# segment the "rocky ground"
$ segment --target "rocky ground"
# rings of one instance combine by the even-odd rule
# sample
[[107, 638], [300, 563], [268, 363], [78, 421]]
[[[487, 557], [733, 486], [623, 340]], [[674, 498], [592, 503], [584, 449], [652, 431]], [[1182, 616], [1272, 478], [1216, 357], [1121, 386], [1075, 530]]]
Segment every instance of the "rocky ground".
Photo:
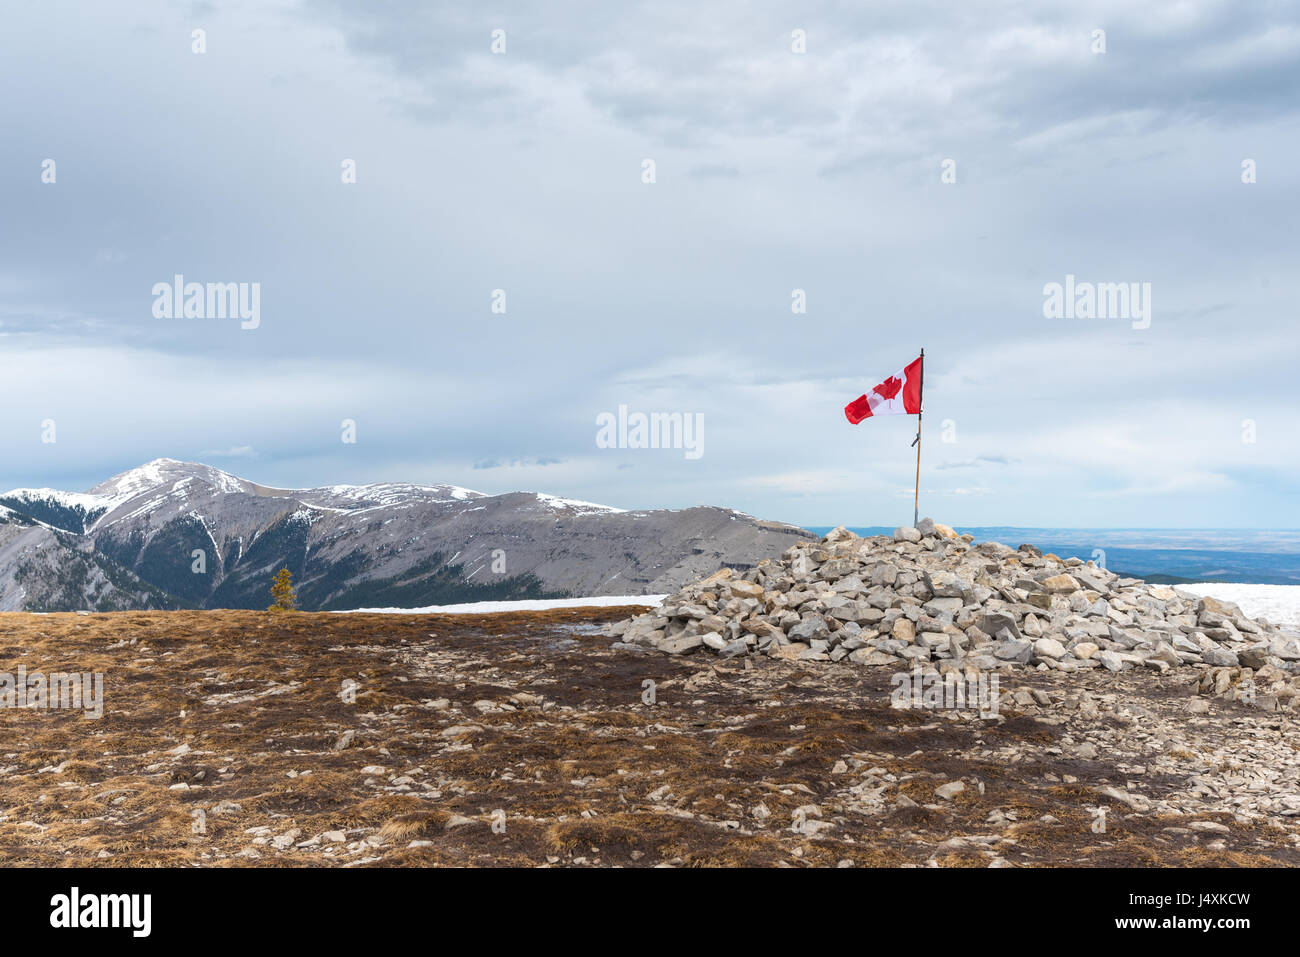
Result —
[[1245, 701], [1265, 710], [1300, 712], [1300, 637], [1264, 620], [1251, 620], [1234, 604], [1120, 576], [1077, 558], [1063, 559], [1024, 543], [1017, 550], [996, 542], [973, 543], [973, 538], [927, 518], [890, 536], [863, 538], [838, 527], [818, 543], [796, 542], [777, 560], [765, 560], [742, 574], [725, 567], [667, 597], [657, 609], [606, 628], [620, 650], [654, 649], [674, 656], [702, 652], [726, 658], [762, 655], [789, 660], [897, 666], [965, 681], [1023, 666], [1070, 674], [1101, 668], [1114, 673], [1141, 668], [1161, 674], [1190, 667], [1199, 671], [1203, 690]]
[[1300, 747], [1295, 714], [1200, 690], [1204, 668], [1000, 668], [996, 715], [967, 708], [896, 708], [899, 666], [754, 654], [728, 658], [612, 648], [600, 627], [625, 619], [632, 609], [583, 609], [491, 616], [398, 616], [239, 612], [160, 612], [93, 615], [0, 614], [0, 670], [99, 671], [105, 675], [105, 711], [97, 721], [72, 712], [0, 708], [0, 865], [365, 866], [369, 865], [682, 866], [701, 865], [836, 866], [1229, 865], [1300, 864]]

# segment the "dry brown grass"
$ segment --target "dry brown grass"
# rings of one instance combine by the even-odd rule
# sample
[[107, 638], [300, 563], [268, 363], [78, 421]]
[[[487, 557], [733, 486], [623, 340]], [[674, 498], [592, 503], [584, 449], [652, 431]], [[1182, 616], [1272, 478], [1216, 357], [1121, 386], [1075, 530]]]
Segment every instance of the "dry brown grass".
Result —
[[[889, 709], [887, 670], [756, 661], [753, 665], [619, 653], [589, 633], [591, 625], [625, 616], [626, 609], [588, 609], [495, 616], [404, 616], [198, 612], [44, 616], [0, 614], [0, 670], [99, 671], [106, 675], [104, 718], [93, 722], [74, 713], [0, 710], [0, 865], [54, 865], [547, 865], [816, 866], [987, 865], [993, 853], [973, 844], [936, 851], [949, 838], [990, 834], [990, 811], [1014, 813], [995, 852], [1014, 864], [1211, 864], [1300, 863], [1286, 827], [1229, 825], [1228, 834], [1179, 835], [1158, 815], [1115, 814], [1107, 835], [1092, 835], [1085, 807], [1096, 804], [1110, 769], [1045, 755], [1062, 731], [1010, 713], [997, 725], [934, 721], [935, 716]], [[849, 808], [854, 775], [832, 776], [832, 766], [855, 755], [899, 779], [886, 805], [870, 813]], [[1035, 759], [1016, 764], [972, 759], [977, 739], [987, 744], [1017, 742], [1037, 749]], [[796, 808], [815, 803], [831, 827], [811, 836], [790, 827]], [[959, 777], [986, 783], [936, 803], [935, 785]], [[1044, 783], [1046, 772], [1067, 770], [1080, 779], [1073, 785]], [[642, 681], [659, 682], [659, 704], [641, 704]], [[340, 694], [345, 682], [357, 683], [354, 702]], [[490, 826], [497, 811], [504, 813], [505, 833]], [[895, 807], [899, 794], [911, 797], [919, 807]], [[345, 841], [314, 839], [327, 832], [344, 832]], [[349, 748], [335, 748], [346, 731], [354, 733]], [[1225, 851], [1207, 850], [1210, 840], [1225, 840]], [[543, 700], [511, 700], [522, 690]]]

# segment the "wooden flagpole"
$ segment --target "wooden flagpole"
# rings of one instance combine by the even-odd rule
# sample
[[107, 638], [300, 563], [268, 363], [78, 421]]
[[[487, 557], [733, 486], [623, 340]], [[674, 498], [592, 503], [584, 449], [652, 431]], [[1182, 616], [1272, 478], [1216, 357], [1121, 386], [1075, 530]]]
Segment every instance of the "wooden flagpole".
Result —
[[916, 480], [914, 498], [914, 528], [919, 521], [919, 475], [921, 448], [921, 436], [923, 401], [924, 363], [924, 349], [922, 348], [920, 353], [921, 363], [921, 375], [918, 392], [921, 404], [918, 410], [918, 429], [914, 443], [917, 448]]

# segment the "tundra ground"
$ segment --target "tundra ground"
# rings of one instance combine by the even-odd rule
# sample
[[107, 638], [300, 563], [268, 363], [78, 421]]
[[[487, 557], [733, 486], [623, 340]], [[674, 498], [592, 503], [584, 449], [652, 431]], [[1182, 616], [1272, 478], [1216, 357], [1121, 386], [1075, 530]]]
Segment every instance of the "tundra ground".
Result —
[[606, 608], [476, 616], [355, 615], [208, 611], [77, 615], [0, 614], [0, 672], [103, 672], [105, 712], [96, 720], [73, 711], [0, 708], [0, 865], [409, 866], [765, 866], [1300, 865], [1300, 739], [1294, 718], [1212, 698], [1208, 714], [1189, 713], [1193, 676], [1027, 673], [1001, 676], [1002, 690], [1031, 692], [990, 719], [971, 711], [898, 710], [890, 706], [891, 667], [615, 652], [596, 629], [635, 610]]

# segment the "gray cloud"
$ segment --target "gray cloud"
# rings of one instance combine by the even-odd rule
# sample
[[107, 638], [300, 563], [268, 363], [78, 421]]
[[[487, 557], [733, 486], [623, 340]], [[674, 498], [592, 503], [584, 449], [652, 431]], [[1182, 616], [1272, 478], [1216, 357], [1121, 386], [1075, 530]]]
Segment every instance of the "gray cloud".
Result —
[[[151, 457], [214, 458], [275, 486], [378, 480], [450, 482], [497, 493], [523, 486], [626, 507], [718, 503], [806, 524], [895, 522], [911, 514], [911, 420], [846, 424], [842, 405], [927, 348], [922, 490], [938, 518], [956, 523], [1297, 525], [1293, 322], [1300, 17], [1286, 7], [1203, 2], [1139, 9], [1127, 3], [859, 4], [497, 4], [366, 3], [361, 0], [175, 5], [155, 2], [31, 6], [11, 11], [0, 39], [1, 104], [0, 237], [0, 485], [87, 485]], [[1149, 330], [1117, 322], [1043, 319], [1043, 286], [1069, 275], [1094, 282], [1152, 282], [1156, 312]], [[180, 273], [197, 282], [260, 282], [262, 326], [153, 317], [151, 287]], [[596, 416], [620, 407], [704, 415], [704, 454], [596, 447]], [[931, 428], [952, 419], [956, 444], [935, 442]], [[207, 29], [208, 53], [190, 53], [190, 30]], [[1087, 49], [1095, 27], [1108, 31], [1104, 57]], [[808, 53], [790, 52], [793, 29], [807, 30]], [[357, 421], [357, 444], [339, 441], [342, 420]], [[57, 183], [40, 182], [43, 159], [57, 160]], [[1258, 183], [1240, 182], [1244, 158], [1258, 163]], [[39, 441], [44, 420], [58, 422], [58, 443]], [[808, 313], [791, 313], [792, 290], [806, 291]], [[640, 182], [643, 159], [656, 160], [657, 183]], [[943, 160], [956, 161], [957, 184], [940, 183]], [[506, 55], [488, 49], [495, 28], [507, 33]], [[343, 160], [356, 160], [357, 184], [341, 183]], [[494, 289], [507, 291], [507, 313], [490, 312]]]

